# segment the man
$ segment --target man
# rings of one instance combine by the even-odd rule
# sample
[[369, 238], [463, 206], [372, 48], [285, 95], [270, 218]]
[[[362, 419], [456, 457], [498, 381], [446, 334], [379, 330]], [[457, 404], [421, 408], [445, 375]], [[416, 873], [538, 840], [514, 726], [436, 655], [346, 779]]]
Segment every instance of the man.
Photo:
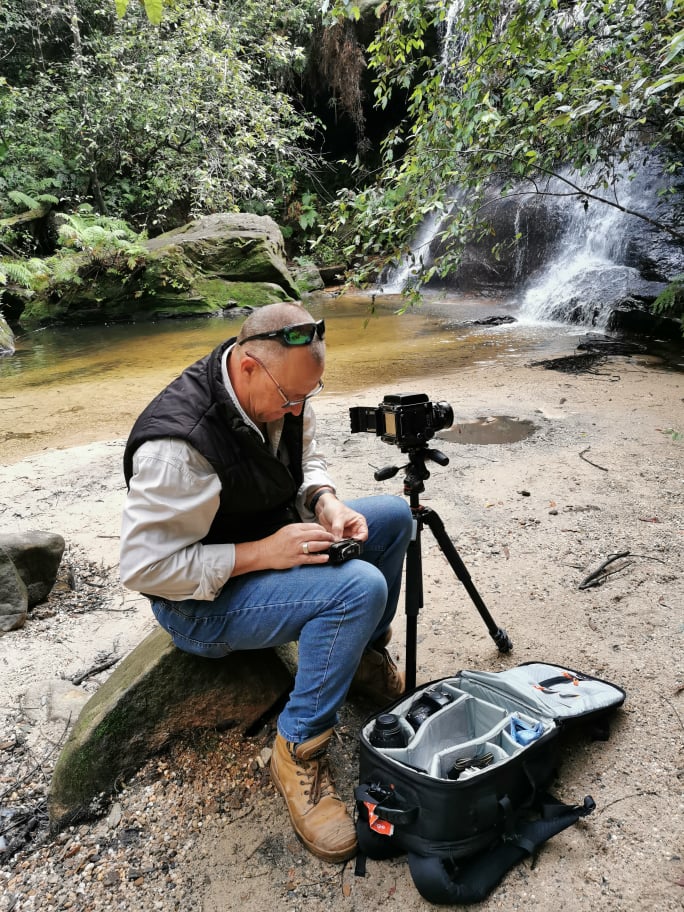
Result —
[[[123, 458], [128, 490], [121, 535], [121, 573], [124, 584], [149, 596], [155, 617], [180, 649], [202, 656], [221, 657], [234, 650], [267, 648], [295, 640], [299, 643], [298, 671], [288, 702], [280, 715], [271, 764], [272, 780], [285, 799], [296, 834], [315, 855], [332, 862], [349, 859], [356, 851], [355, 827], [333, 785], [325, 753], [340, 708], [351, 686], [384, 703], [401, 695], [405, 683], [387, 653], [391, 622], [397, 606], [403, 562], [412, 527], [410, 508], [402, 498], [391, 496], [366, 497], [346, 505], [337, 498], [335, 485], [317, 448], [311, 398], [323, 389], [324, 321], [316, 322], [299, 304], [283, 303], [262, 307], [247, 318], [237, 335], [191, 366], [155, 398], [134, 424]], [[334, 541], [350, 537], [363, 542], [362, 558], [331, 566], [326, 551]]]

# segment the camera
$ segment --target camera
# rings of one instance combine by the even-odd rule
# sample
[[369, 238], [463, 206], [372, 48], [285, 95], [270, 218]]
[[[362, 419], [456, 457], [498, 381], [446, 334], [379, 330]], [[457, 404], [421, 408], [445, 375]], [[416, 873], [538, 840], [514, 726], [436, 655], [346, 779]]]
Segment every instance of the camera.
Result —
[[453, 409], [447, 402], [432, 403], [426, 394], [390, 394], [385, 396], [377, 408], [367, 407], [353, 407], [349, 409], [351, 428], [351, 433], [364, 432], [373, 432], [385, 442], [407, 449], [421, 447], [434, 436], [435, 432], [451, 426], [454, 419]]
[[406, 715], [406, 719], [415, 731], [423, 724], [425, 720], [444, 706], [450, 703], [453, 699], [450, 695], [436, 689], [425, 690], [418, 699], [414, 701]]
[[327, 551], [330, 564], [340, 564], [350, 559], [359, 557], [362, 551], [362, 543], [354, 539], [349, 538], [333, 543]]

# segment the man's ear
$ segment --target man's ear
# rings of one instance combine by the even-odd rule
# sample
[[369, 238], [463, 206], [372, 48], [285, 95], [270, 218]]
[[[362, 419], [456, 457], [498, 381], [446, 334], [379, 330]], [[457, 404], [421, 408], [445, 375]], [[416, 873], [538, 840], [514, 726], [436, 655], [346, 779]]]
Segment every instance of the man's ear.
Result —
[[241, 358], [239, 364], [239, 371], [247, 378], [251, 378], [252, 374], [256, 371], [258, 366], [256, 361], [246, 353], [244, 353]]

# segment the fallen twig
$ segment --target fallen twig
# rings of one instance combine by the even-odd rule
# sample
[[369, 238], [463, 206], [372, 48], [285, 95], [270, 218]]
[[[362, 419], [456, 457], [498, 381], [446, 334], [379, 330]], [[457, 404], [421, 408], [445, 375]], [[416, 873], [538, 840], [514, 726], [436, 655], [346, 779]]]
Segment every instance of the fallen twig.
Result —
[[[611, 555], [595, 570], [586, 577], [579, 585], [580, 590], [595, 586], [600, 585], [609, 574], [604, 573], [605, 568], [615, 561], [630, 555], [630, 551], [626, 551]], [[615, 573], [625, 567], [621, 567], [611, 572]]]
[[120, 656], [114, 655], [92, 666], [87, 670], [81, 674], [75, 675], [70, 678], [71, 682], [75, 685], [80, 685], [83, 681], [92, 676], [110, 668], [120, 660]]
[[654, 790], [637, 790], [636, 792], [619, 797], [605, 804], [597, 810], [597, 815], [602, 813], [610, 807], [622, 801], [645, 796], [651, 796], [660, 797], [660, 793]]
[[[253, 806], [247, 808], [247, 810], [240, 814], [231, 818], [231, 819], [226, 822], [229, 824], [231, 824], [240, 820], [246, 817], [254, 810]], [[262, 845], [260, 844], [257, 849]]]
[[83, 580], [87, 585], [98, 588], [106, 588], [108, 584], [106, 583], [101, 583], [93, 581], [93, 579], [84, 577]]
[[589, 464], [598, 469], [607, 472], [608, 470], [607, 468], [597, 464], [586, 458], [585, 455], [592, 447], [588, 447], [579, 453], [579, 457]]

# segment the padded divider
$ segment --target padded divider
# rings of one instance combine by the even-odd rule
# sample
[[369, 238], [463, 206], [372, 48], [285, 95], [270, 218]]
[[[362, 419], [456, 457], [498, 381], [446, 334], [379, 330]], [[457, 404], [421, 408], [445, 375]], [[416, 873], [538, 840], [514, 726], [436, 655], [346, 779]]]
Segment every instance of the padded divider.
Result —
[[427, 770], [432, 767], [435, 755], [456, 745], [464, 744], [494, 736], [505, 726], [508, 715], [505, 711], [490, 703], [469, 697], [446, 706], [423, 722], [406, 749], [406, 761], [412, 766]]
[[459, 682], [459, 686], [463, 693], [467, 693], [475, 698], [489, 701], [496, 698], [498, 704], [510, 713], [523, 711], [525, 710], [529, 711], [530, 706], [524, 702], [520, 696], [514, 692], [512, 693], [494, 691], [490, 686], [483, 685], [478, 681], [463, 677]]
[[[519, 752], [522, 748], [511, 741], [507, 736], [505, 731], [502, 727], [499, 732], [463, 744], [455, 745], [442, 751], [434, 757], [430, 770], [431, 775], [441, 778], [450, 778], [449, 774], [457, 760], [472, 759], [476, 763], [477, 759], [488, 753], [493, 754], [493, 762], [479, 770], [468, 767], [469, 773], [463, 772], [456, 778], [462, 779], [481, 772]], [[508, 725], [508, 720], [504, 720], [503, 726]]]

